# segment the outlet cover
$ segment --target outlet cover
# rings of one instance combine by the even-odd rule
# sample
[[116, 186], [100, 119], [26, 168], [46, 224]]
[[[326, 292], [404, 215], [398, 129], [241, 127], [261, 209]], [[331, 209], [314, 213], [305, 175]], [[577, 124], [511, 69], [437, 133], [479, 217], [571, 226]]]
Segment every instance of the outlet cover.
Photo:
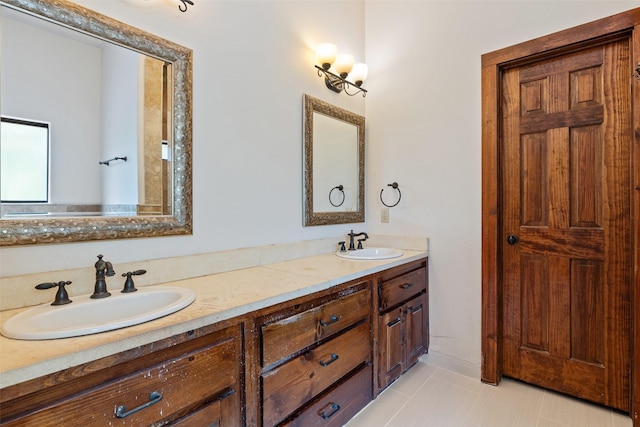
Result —
[[384, 223], [388, 223], [389, 221], [389, 208], [385, 207], [381, 209], [381, 222]]

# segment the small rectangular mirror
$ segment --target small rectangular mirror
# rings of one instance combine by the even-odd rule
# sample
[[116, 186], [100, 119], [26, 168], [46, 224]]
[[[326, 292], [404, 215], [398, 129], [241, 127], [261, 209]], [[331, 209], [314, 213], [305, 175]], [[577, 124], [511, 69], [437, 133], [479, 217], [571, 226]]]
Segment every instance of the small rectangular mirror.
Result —
[[365, 118], [356, 114], [305, 94], [304, 99], [304, 142], [303, 146], [304, 162], [304, 226], [364, 222], [364, 162]]

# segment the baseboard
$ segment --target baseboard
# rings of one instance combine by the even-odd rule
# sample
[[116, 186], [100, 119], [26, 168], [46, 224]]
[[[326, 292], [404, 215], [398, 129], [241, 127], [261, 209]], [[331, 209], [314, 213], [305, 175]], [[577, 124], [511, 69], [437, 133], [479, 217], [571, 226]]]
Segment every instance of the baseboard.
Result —
[[420, 358], [420, 361], [470, 377], [480, 379], [480, 365], [469, 361], [462, 360], [452, 356], [435, 351], [431, 351]]

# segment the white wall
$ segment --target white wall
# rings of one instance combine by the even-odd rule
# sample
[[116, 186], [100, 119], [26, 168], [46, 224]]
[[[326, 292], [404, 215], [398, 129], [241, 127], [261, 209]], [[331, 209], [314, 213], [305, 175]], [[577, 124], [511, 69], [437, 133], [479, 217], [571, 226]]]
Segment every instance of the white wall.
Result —
[[[482, 54], [537, 37], [604, 17], [639, 6], [636, 1], [392, 1], [366, 0], [366, 58], [370, 72], [366, 110], [368, 133], [367, 215], [370, 233], [399, 234], [417, 233], [430, 236], [430, 327], [432, 352], [450, 356], [452, 364], [470, 365], [474, 374], [479, 375], [481, 335], [481, 138], [480, 67]], [[380, 223], [381, 208], [379, 191], [395, 180], [403, 193], [401, 203], [390, 211], [390, 223]], [[392, 189], [384, 191], [386, 202], [393, 197]]]
[[356, 60], [364, 60], [364, 1], [344, 1], [197, 0], [187, 13], [178, 12], [178, 1], [168, 0], [142, 1], [134, 0], [77, 0], [80, 4], [193, 49], [194, 53], [194, 117], [193, 165], [194, 235], [186, 236], [33, 246], [0, 249], [0, 276], [11, 276], [28, 273], [91, 266], [100, 252], [113, 263], [169, 257], [246, 247], [317, 239], [329, 236], [344, 237], [350, 229], [365, 230], [365, 224], [316, 227], [303, 227], [302, 180], [302, 97], [304, 92], [364, 116], [365, 100], [361, 97], [348, 97], [330, 92], [314, 70], [314, 49], [317, 44], [328, 41], [337, 44], [340, 50], [354, 54]]
[[[50, 164], [50, 202], [64, 204], [85, 203], [101, 203], [100, 170], [97, 163], [100, 155], [98, 145], [86, 143], [100, 138], [100, 103], [101, 95], [100, 76], [101, 58], [100, 49], [42, 30], [19, 21], [3, 17], [2, 28], [2, 103], [1, 114], [21, 119], [50, 122], [50, 146], [52, 154]], [[51, 104], [42, 100], [52, 98], [62, 100], [54, 109]]]
[[[102, 178], [102, 204], [106, 205], [123, 204], [133, 206], [138, 204], [138, 186], [131, 184], [139, 181], [138, 170], [138, 137], [139, 107], [141, 94], [139, 87], [139, 76], [143, 61], [142, 55], [125, 48], [108, 45], [102, 50], [102, 63], [101, 78], [102, 89], [101, 150], [100, 160], [104, 161], [116, 157], [127, 157], [127, 162], [119, 161], [112, 162], [109, 166], [99, 165]], [[117, 123], [117, 126], [107, 125]]]
[[[313, 174], [312, 178], [313, 188], [313, 212], [330, 212], [353, 211], [358, 209], [358, 192], [359, 176], [358, 159], [359, 137], [358, 127], [354, 124], [333, 118], [317, 112], [313, 112]], [[339, 185], [343, 185], [343, 190], [333, 189]]]

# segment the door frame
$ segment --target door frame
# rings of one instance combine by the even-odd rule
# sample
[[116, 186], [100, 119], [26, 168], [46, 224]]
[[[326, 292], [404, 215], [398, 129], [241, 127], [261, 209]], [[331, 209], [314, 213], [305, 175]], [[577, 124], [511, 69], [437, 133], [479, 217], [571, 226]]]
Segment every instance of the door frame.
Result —
[[[564, 54], [572, 51], [622, 38], [630, 40], [630, 54], [633, 64], [628, 71], [631, 77], [636, 64], [640, 62], [640, 7], [625, 12], [482, 55], [481, 84], [482, 108], [482, 333], [481, 381], [497, 385], [502, 377], [502, 355], [503, 340], [501, 335], [502, 313], [502, 298], [500, 278], [502, 242], [499, 237], [501, 221], [500, 214], [501, 201], [500, 186], [500, 93], [502, 70], [556, 54]], [[640, 427], [640, 349], [640, 334], [640, 252], [640, 81], [630, 77], [632, 107], [632, 172], [632, 228], [633, 267], [632, 275], [634, 284], [631, 290], [632, 332], [631, 343], [632, 353], [630, 358], [631, 370], [630, 389], [631, 393], [630, 412], [635, 427]]]

